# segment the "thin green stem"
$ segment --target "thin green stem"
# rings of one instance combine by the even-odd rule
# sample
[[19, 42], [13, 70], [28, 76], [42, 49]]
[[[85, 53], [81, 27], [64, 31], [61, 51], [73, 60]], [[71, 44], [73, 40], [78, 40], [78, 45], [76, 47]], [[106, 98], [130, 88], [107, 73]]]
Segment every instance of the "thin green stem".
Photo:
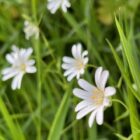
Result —
[[89, 67], [95, 68], [96, 69], [98, 67], [92, 64], [88, 64], [86, 65], [87, 69]]
[[37, 83], [38, 81], [37, 85], [38, 99], [38, 106], [39, 110], [38, 121], [38, 125], [37, 132], [38, 130], [37, 136], [37, 140], [41, 140], [41, 99], [42, 101], [41, 97], [42, 99], [41, 94], [41, 84], [42, 86], [41, 81], [42, 81], [41, 76], [41, 71], [40, 60], [41, 56], [40, 55], [40, 51], [38, 43], [39, 43], [37, 39], [34, 44], [35, 46], [36, 57], [37, 63]]
[[37, 9], [36, 8], [37, 4], [37, 0], [33, 0], [31, 1], [32, 9], [32, 15], [33, 19], [37, 22]]
[[128, 107], [121, 101], [117, 99], [113, 99], [110, 101], [119, 103], [123, 106], [124, 106], [125, 109], [128, 110]]
[[[42, 101], [41, 96], [41, 71], [40, 58], [41, 58], [39, 46], [39, 42], [38, 40], [34, 40], [34, 44], [33, 42], [35, 49], [36, 56], [37, 66], [37, 83], [38, 81], [37, 85], [38, 101], [37, 100], [38, 104], [39, 113], [38, 116], [38, 121], [37, 136], [37, 140], [41, 140], [41, 99]], [[32, 0], [31, 3], [32, 1], [31, 5], [32, 3], [32, 16], [36, 23], [37, 23], [37, 7], [36, 9], [37, 5], [37, 0]]]

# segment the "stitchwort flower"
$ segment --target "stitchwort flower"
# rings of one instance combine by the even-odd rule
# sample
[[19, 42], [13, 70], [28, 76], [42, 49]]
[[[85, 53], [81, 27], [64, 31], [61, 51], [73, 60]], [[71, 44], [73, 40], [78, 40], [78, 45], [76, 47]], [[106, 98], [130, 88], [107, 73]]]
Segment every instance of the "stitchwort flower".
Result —
[[82, 101], [76, 106], [75, 111], [78, 112], [76, 118], [79, 119], [83, 118], [85, 116], [89, 113], [91, 112], [88, 123], [90, 128], [92, 126], [95, 119], [96, 117], [96, 121], [98, 125], [102, 125], [103, 124], [104, 112], [105, 108], [109, 106], [110, 106], [110, 97], [116, 93], [116, 89], [113, 87], [105, 87], [107, 80], [109, 76], [109, 72], [107, 70], [103, 70], [103, 68], [102, 67], [98, 67], [95, 73], [95, 82], [97, 86], [92, 85], [86, 81], [82, 79], [79, 79], [78, 82], [79, 86], [83, 89], [75, 88], [73, 91], [74, 95], [84, 100]]
[[64, 76], [68, 76], [67, 79], [69, 81], [71, 81], [74, 77], [78, 77], [76, 78], [79, 79], [81, 74], [84, 74], [84, 70], [86, 65], [88, 62], [88, 56], [87, 58], [88, 51], [83, 51], [82, 53], [82, 45], [79, 43], [72, 46], [72, 54], [74, 58], [69, 57], [65, 56], [63, 57], [63, 61], [62, 68], [65, 70], [64, 75]]
[[47, 7], [47, 8], [53, 15], [61, 6], [61, 8], [63, 12], [67, 12], [67, 7], [68, 9], [71, 5], [69, 1], [70, 0], [48, 0]]
[[27, 73], [35, 73], [36, 71], [36, 67], [34, 66], [35, 62], [33, 59], [28, 60], [30, 59], [29, 58], [33, 51], [32, 48], [24, 49], [23, 48], [21, 49], [17, 48], [14, 44], [12, 47], [12, 51], [11, 53], [6, 55], [7, 62], [8, 61], [11, 65], [11, 67], [5, 68], [2, 72], [3, 77], [2, 80], [5, 81], [11, 78], [13, 78], [13, 80], [11, 86], [13, 90], [18, 89], [20, 89], [21, 85], [21, 82], [24, 74]]
[[24, 29], [23, 30], [25, 34], [25, 37], [28, 41], [30, 38], [30, 37], [34, 36], [36, 40], [37, 39], [39, 38], [39, 28], [37, 26], [30, 22], [26, 20], [24, 23]]

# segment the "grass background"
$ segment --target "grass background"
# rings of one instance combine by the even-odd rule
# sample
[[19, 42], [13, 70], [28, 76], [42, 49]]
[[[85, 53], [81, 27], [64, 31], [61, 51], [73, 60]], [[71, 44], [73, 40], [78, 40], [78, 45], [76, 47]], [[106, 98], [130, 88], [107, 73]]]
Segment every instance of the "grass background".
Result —
[[[46, 8], [47, 0], [0, 0], [0, 71], [8, 65], [5, 59], [5, 54], [11, 51], [11, 46], [14, 44], [22, 48], [33, 47], [34, 51], [33, 58], [36, 59], [36, 65], [38, 70], [36, 74], [28, 75], [24, 76], [21, 90], [11, 91], [11, 80], [4, 82], [0, 81], [0, 140], [70, 140], [132, 140], [139, 140], [140, 136], [140, 122], [139, 118], [140, 104], [139, 106], [140, 98], [140, 59], [140, 47], [140, 0], [71, 0], [71, 6], [65, 14], [59, 9], [53, 16]], [[63, 72], [61, 68], [62, 58], [65, 55], [71, 56], [71, 46], [80, 41], [89, 52], [90, 64], [97, 66], [102, 66], [110, 71], [109, 84], [117, 88], [117, 93], [113, 98], [112, 106], [105, 111], [105, 120], [103, 126], [96, 126], [96, 122], [92, 128], [88, 128], [87, 117], [79, 121], [75, 120], [76, 116], [74, 109], [79, 100], [72, 95], [72, 89], [77, 86], [76, 80], [74, 80], [69, 84], [63, 76]], [[40, 36], [39, 40], [32, 39], [27, 41], [23, 32], [24, 22], [26, 18], [40, 27]], [[83, 77], [90, 82], [94, 84], [94, 73], [95, 69], [92, 67], [88, 67], [84, 76]], [[133, 89], [133, 84], [136, 84], [137, 90]], [[117, 52], [119, 45], [122, 48]]]

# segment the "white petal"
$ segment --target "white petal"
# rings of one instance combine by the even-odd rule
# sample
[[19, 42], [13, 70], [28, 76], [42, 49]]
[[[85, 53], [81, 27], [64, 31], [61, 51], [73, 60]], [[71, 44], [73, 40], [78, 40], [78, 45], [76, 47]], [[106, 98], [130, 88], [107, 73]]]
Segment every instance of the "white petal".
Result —
[[109, 107], [111, 104], [110, 99], [108, 98], [104, 98], [103, 105], [105, 107]]
[[77, 77], [76, 75], [77, 80], [81, 77], [79, 76], [83, 73], [77, 72]]
[[[2, 79], [4, 81], [5, 81], [13, 77], [18, 74], [18, 71], [15, 70], [11, 68], [11, 72], [10, 70], [9, 73], [5, 74]], [[6, 72], [6, 71], [5, 70], [5, 72]]]
[[5, 75], [10, 73], [14, 71], [15, 70], [11, 67], [10, 67], [3, 69], [1, 73], [3, 74], [1, 75]]
[[20, 75], [19, 73], [18, 80], [18, 87], [16, 88], [20, 89], [22, 80], [24, 74], [22, 72]]
[[80, 73], [80, 74], [84, 74], [85, 71], [83, 67], [80, 71], [78, 70]]
[[100, 82], [101, 74], [103, 69], [104, 68], [101, 67], [97, 68], [97, 69], [95, 73], [95, 82], [98, 87], [100, 86]]
[[61, 7], [63, 11], [63, 12], [67, 12], [67, 8], [71, 6], [68, 0], [64, 0], [62, 3]]
[[104, 89], [109, 76], [109, 71], [106, 70], [102, 72], [100, 79], [99, 87], [103, 89]]
[[28, 67], [26, 69], [27, 74], [28, 73], [35, 73], [36, 71], [36, 67], [32, 66]]
[[91, 114], [88, 121], [89, 127], [92, 127], [93, 123], [94, 122], [97, 111], [95, 109]]
[[63, 62], [68, 63], [75, 63], [75, 60], [73, 58], [69, 57], [65, 57], [67, 56], [63, 57]]
[[84, 64], [86, 65], [88, 63], [89, 59], [88, 58], [84, 58]]
[[32, 48], [28, 48], [27, 50], [26, 48], [26, 54], [25, 52], [24, 56], [27, 60], [33, 52], [33, 49]]
[[88, 55], [88, 51], [86, 49], [82, 54], [82, 56], [83, 58]]
[[78, 82], [79, 86], [85, 90], [89, 92], [92, 92], [95, 88], [95, 87], [85, 80], [83, 79], [79, 79]]
[[72, 68], [67, 70], [64, 72], [64, 76], [67, 76], [71, 74], [71, 73], [75, 73], [75, 68], [73, 66]]
[[50, 10], [51, 13], [54, 14], [60, 6], [61, 2], [62, 1], [59, 0], [55, 1], [48, 1], [47, 7], [49, 11]]
[[76, 119], [81, 119], [82, 118], [92, 111], [97, 107], [93, 105], [89, 105], [91, 106], [88, 106], [83, 109], [77, 113]]
[[6, 57], [7, 61], [11, 64], [12, 64], [16, 61], [14, 61], [14, 58], [11, 54], [7, 54]]
[[77, 49], [76, 47], [77, 51], [77, 58], [81, 58], [80, 59], [82, 58], [82, 53], [81, 55], [82, 50], [82, 46], [79, 42], [77, 45]]
[[82, 101], [79, 103], [77, 105], [75, 109], [76, 112], [82, 109], [87, 106], [88, 106], [92, 104], [92, 102], [85, 100], [83, 101]]
[[63, 69], [70, 69], [72, 66], [72, 64], [63, 63], [62, 66]]
[[113, 87], [106, 87], [105, 90], [105, 96], [112, 96], [116, 93], [116, 89]]
[[67, 80], [70, 81], [77, 75], [77, 72], [75, 72], [71, 73], [68, 77]]
[[98, 125], [102, 125], [103, 124], [103, 120], [104, 116], [103, 117], [104, 109], [102, 105], [101, 107], [99, 107], [97, 111], [96, 120]]
[[35, 60], [32, 59], [27, 61], [27, 65], [31, 66], [35, 64]]
[[74, 58], [77, 58], [77, 47], [78, 46], [74, 45], [72, 47], [72, 54]]
[[20, 89], [22, 79], [23, 75], [23, 73], [21, 73], [16, 76], [14, 78], [12, 82], [11, 88], [14, 90], [16, 89]]
[[73, 90], [73, 94], [78, 97], [82, 99], [86, 99], [91, 98], [89, 97], [93, 94], [86, 91], [76, 88]]

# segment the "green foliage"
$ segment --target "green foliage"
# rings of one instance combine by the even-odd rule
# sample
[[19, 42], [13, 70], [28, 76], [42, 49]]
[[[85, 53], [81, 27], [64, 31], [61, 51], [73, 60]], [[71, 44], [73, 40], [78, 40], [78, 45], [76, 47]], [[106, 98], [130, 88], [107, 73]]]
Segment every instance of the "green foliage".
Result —
[[[69, 8], [67, 13], [63, 13], [60, 9], [53, 15], [46, 8], [47, 0], [0, 0], [0, 59], [0, 71], [8, 65], [5, 59], [5, 54], [11, 51], [11, 47], [14, 43], [21, 48], [33, 47], [34, 52], [32, 57], [36, 60], [37, 74], [25, 75], [22, 82], [21, 90], [11, 91], [11, 80], [6, 81], [4, 82], [0, 80], [0, 140], [62, 140], [104, 140], [116, 139], [123, 140], [139, 140], [140, 134], [140, 122], [139, 118], [140, 100], [140, 60], [140, 36], [139, 32], [140, 28], [140, 22], [139, 18], [140, 12], [140, 0], [107, 0], [109, 1], [101, 0], [71, 0], [71, 8]], [[78, 85], [76, 79], [69, 83], [63, 75], [63, 70], [61, 69], [62, 57], [65, 56], [71, 56], [71, 46], [80, 41], [89, 52], [89, 64], [83, 77], [87, 80], [93, 83], [94, 79], [93, 72], [95, 71], [95, 67], [102, 66], [110, 71], [109, 84], [116, 87], [117, 93], [112, 100], [112, 106], [104, 111], [104, 123], [101, 127], [94, 124], [92, 128], [88, 128], [88, 116], [81, 120], [76, 120], [74, 109], [79, 100], [72, 94], [72, 89]], [[40, 36], [38, 40], [32, 39], [26, 41], [23, 29], [26, 18], [39, 26], [40, 32]], [[137, 90], [133, 88], [133, 84], [136, 84]], [[122, 48], [118, 49], [119, 45]]]

